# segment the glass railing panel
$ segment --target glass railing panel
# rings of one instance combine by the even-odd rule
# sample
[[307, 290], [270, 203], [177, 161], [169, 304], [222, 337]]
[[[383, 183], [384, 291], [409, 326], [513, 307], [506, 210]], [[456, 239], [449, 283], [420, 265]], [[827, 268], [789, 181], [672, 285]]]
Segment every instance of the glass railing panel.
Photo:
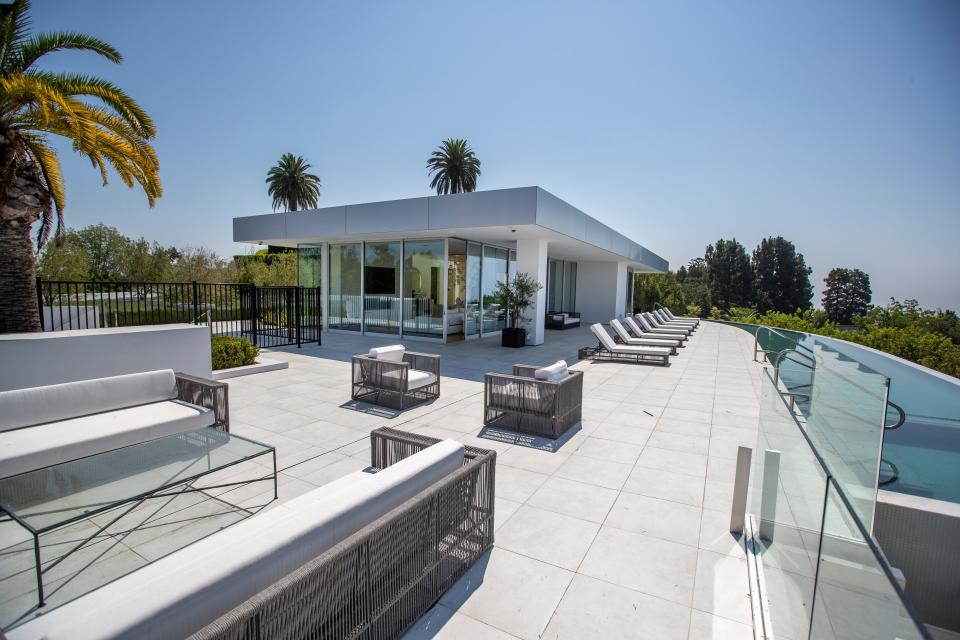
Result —
[[792, 410], [780, 395], [774, 383], [772, 367], [767, 367], [761, 375], [760, 414], [758, 438], [751, 477], [750, 510], [754, 517], [755, 544], [762, 570], [764, 584], [763, 588], [768, 604], [775, 637], [798, 640], [807, 638], [814, 595], [814, 583], [827, 477], [797, 423]]
[[854, 515], [843, 500], [836, 484], [831, 481], [828, 488], [818, 575], [810, 637], [820, 639], [853, 639], [857, 638], [883, 640], [926, 638], [922, 626], [907, 607], [903, 595], [894, 581], [892, 573], [875, 544], [868, 539], [865, 528], [857, 523]]
[[806, 408], [803, 426], [815, 449], [824, 460], [827, 468], [849, 498], [862, 522], [872, 523], [875, 503], [885, 407], [887, 378], [870, 370], [861, 370], [856, 367], [842, 367], [832, 363], [818, 362], [812, 380], [809, 403]]

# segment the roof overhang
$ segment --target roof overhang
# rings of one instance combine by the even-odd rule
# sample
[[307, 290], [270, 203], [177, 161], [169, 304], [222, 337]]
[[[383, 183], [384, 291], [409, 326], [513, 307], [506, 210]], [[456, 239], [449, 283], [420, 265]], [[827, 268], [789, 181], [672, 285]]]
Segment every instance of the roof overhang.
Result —
[[233, 218], [234, 241], [294, 247], [300, 244], [405, 238], [460, 237], [513, 248], [519, 239], [543, 239], [549, 242], [549, 255], [555, 258], [582, 261], [623, 261], [638, 272], [665, 272], [669, 265], [663, 258], [539, 187], [526, 187], [331, 207], [290, 213], [279, 213]]

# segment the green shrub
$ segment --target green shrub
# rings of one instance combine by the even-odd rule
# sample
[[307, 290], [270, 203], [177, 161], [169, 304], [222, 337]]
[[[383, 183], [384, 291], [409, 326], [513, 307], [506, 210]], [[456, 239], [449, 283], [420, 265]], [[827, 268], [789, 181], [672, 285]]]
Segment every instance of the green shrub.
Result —
[[688, 304], [686, 307], [687, 315], [690, 317], [702, 317], [702, 309], [699, 305], [695, 304]]
[[211, 340], [211, 349], [213, 369], [217, 370], [254, 364], [260, 349], [245, 339], [236, 337], [214, 336]]

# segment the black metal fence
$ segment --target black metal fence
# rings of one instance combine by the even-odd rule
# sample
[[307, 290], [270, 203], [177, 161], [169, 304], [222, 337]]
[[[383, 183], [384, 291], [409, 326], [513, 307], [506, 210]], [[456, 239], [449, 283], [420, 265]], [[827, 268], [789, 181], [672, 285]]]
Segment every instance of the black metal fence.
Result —
[[320, 291], [316, 288], [289, 286], [258, 286], [240, 283], [165, 282], [99, 282], [43, 280], [37, 277], [36, 286], [41, 326], [44, 331], [54, 331], [176, 323], [208, 324], [214, 335], [244, 337], [254, 345], [265, 347], [320, 342], [322, 321]]

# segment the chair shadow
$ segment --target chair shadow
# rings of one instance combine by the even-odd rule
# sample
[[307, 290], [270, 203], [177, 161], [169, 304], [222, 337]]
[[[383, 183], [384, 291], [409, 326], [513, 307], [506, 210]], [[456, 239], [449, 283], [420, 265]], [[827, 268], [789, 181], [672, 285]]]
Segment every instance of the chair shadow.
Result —
[[558, 438], [554, 439], [542, 436], [537, 436], [498, 427], [484, 426], [477, 435], [477, 437], [551, 453], [556, 453], [573, 437], [582, 430], [582, 422], [577, 422]]
[[345, 409], [350, 410], [380, 418], [393, 419], [401, 415], [401, 411], [352, 399], [340, 404], [339, 407]]

